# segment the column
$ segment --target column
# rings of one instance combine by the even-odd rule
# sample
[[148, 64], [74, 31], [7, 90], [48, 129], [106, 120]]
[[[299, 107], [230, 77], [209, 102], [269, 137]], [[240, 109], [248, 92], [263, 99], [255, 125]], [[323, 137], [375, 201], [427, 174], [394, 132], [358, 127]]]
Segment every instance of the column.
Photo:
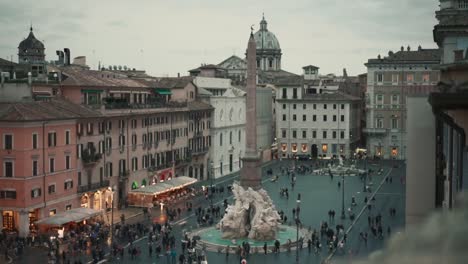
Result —
[[28, 212], [23, 211], [19, 211], [21, 212], [18, 212], [18, 227], [19, 237], [26, 238], [29, 233], [29, 216]]

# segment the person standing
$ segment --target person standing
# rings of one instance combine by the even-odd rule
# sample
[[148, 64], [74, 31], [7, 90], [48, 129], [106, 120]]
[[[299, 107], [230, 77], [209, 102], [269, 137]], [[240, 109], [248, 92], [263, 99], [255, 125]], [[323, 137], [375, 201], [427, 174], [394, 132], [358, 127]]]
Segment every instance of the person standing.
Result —
[[263, 247], [264, 251], [264, 254], [267, 255], [267, 243], [265, 242]]

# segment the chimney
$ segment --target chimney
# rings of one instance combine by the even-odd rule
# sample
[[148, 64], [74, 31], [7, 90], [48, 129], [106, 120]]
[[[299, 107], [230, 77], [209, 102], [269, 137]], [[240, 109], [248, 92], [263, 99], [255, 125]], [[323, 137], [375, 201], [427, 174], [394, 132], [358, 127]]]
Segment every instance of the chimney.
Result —
[[408, 44], [407, 51], [411, 51], [411, 48]]
[[177, 73], [177, 77], [180, 78], [180, 73]]
[[70, 49], [66, 48], [64, 48], [65, 56], [65, 61], [64, 65], [67, 66], [71, 64], [71, 58]]
[[64, 52], [60, 50], [57, 50], [56, 53], [58, 56], [58, 64], [60, 65], [64, 65]]

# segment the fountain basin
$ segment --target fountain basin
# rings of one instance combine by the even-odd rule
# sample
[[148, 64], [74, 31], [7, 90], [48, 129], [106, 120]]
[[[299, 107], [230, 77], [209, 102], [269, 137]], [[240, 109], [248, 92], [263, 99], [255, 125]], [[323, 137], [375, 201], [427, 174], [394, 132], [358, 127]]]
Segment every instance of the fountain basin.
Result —
[[[224, 252], [225, 248], [228, 246], [233, 250], [244, 242], [248, 242], [253, 250], [252, 252], [256, 252], [255, 248], [263, 252], [263, 247], [266, 242], [270, 252], [274, 246], [275, 240], [262, 241], [245, 238], [231, 239], [226, 238], [222, 238], [222, 234], [219, 230], [214, 227], [210, 227], [193, 231], [190, 235], [191, 237], [196, 236], [200, 237], [198, 245], [203, 247], [209, 251], [220, 251]], [[297, 230], [295, 226], [289, 226], [281, 225], [276, 239], [280, 242], [282, 250], [285, 249], [288, 243], [288, 240], [291, 240], [291, 247], [295, 245], [297, 234]], [[301, 229], [299, 231], [299, 237], [305, 237], [306, 231], [307, 230]]]

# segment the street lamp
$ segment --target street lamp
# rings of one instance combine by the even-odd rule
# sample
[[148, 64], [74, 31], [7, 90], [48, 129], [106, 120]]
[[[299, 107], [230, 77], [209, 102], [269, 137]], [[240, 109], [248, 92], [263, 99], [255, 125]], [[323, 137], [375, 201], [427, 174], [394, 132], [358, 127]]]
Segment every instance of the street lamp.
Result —
[[211, 159], [210, 164], [210, 186], [209, 190], [210, 204], [211, 205], [210, 210], [214, 209], [213, 208], [213, 202], [212, 198], [213, 192], [213, 185], [214, 169], [214, 163]]
[[345, 219], [346, 218], [345, 213], [345, 201], [344, 203], [345, 197], [344, 198], [345, 190], [345, 185], [344, 174], [345, 173], [341, 172], [342, 178], [342, 206], [341, 215], [341, 219]]
[[365, 171], [363, 177], [364, 175], [363, 186], [363, 192], [367, 192], [367, 185], [366, 187], [367, 181], [367, 176], [368, 172], [367, 165], [367, 155], [365, 155]]
[[300, 222], [299, 215], [300, 209], [301, 195], [302, 194], [298, 193], [297, 201], [296, 214], [296, 220], [295, 218], [297, 228], [296, 239], [296, 263], [299, 263], [299, 228]]

